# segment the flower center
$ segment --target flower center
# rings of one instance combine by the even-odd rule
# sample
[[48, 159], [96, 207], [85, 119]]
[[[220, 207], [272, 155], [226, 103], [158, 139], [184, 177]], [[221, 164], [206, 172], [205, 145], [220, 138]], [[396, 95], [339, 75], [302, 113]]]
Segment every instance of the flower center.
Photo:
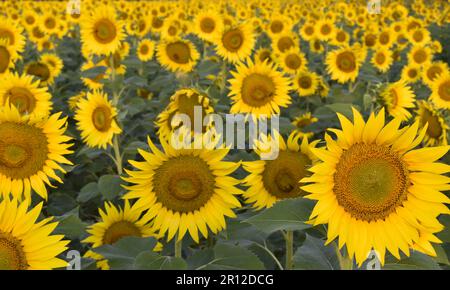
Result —
[[282, 37], [277, 41], [277, 45], [280, 51], [283, 52], [289, 49], [290, 48], [295, 46], [294, 40], [290, 37]]
[[214, 193], [215, 185], [215, 179], [208, 164], [204, 160], [197, 156], [187, 155], [182, 156], [173, 157], [163, 163], [160, 167], [156, 169], [152, 180], [155, 193], [158, 201], [162, 203], [168, 209], [179, 212], [192, 212], [201, 208], [206, 204]]
[[408, 72], [408, 76], [413, 79], [417, 77], [418, 73], [416, 69], [409, 69]]
[[235, 52], [239, 50], [242, 45], [244, 41], [244, 36], [240, 29], [233, 29], [231, 30], [230, 30], [225, 33], [224, 34], [222, 38], [222, 42], [224, 46], [228, 51]]
[[379, 42], [383, 45], [384, 45], [388, 44], [390, 39], [389, 34], [388, 32], [382, 32], [379, 37]]
[[0, 27], [0, 39], [2, 39], [3, 38], [8, 40], [8, 44], [10, 45], [14, 45], [15, 43], [15, 38], [13, 32], [10, 32], [12, 31], [5, 29], [1, 29]]
[[272, 22], [270, 28], [273, 33], [279, 33], [283, 30], [284, 26], [282, 22], [278, 20], [276, 20]]
[[313, 35], [314, 31], [314, 28], [310, 26], [307, 26], [305, 29], [305, 34], [309, 35]]
[[422, 32], [420, 31], [415, 31], [413, 34], [413, 39], [417, 42], [421, 42], [424, 38], [424, 36]]
[[103, 44], [107, 44], [111, 42], [115, 39], [117, 35], [117, 31], [116, 27], [113, 22], [112, 22], [108, 19], [100, 19], [95, 25], [94, 33], [94, 37], [98, 42]]
[[148, 45], [144, 44], [145, 45], [141, 45], [140, 49], [140, 53], [144, 55], [145, 55], [149, 52], [149, 48]]
[[366, 46], [371, 47], [375, 45], [376, 41], [376, 36], [372, 34], [370, 34], [365, 36], [365, 42]]
[[376, 60], [375, 58], [377, 64], [383, 64], [385, 62], [386, 58], [384, 54], [385, 53], [377, 53], [376, 58]]
[[103, 237], [103, 243], [106, 244], [110, 244], [110, 245], [115, 243], [122, 238], [131, 236], [136, 237], [141, 237], [142, 235], [141, 231], [140, 230], [137, 226], [132, 223], [128, 221], [119, 221], [114, 223], [110, 226], [106, 230]]
[[202, 18], [200, 25], [202, 31], [206, 33], [211, 33], [215, 28], [215, 21], [211, 18], [207, 17], [203, 19]]
[[26, 258], [26, 256], [20, 241], [9, 234], [4, 232], [0, 231], [0, 270], [24, 270], [28, 268], [28, 264]]
[[180, 64], [184, 64], [188, 63], [191, 58], [190, 47], [185, 43], [180, 41], [176, 41], [178, 42], [171, 43], [166, 46], [166, 52], [169, 58], [173, 61]]
[[340, 206], [354, 218], [366, 221], [370, 221], [384, 219], [406, 200], [407, 194], [407, 188], [409, 185], [408, 172], [403, 162], [398, 154], [392, 151], [389, 147], [372, 144], [355, 144], [342, 154], [339, 162], [336, 167], [336, 171], [334, 177], [334, 186], [333, 190]]
[[36, 101], [33, 94], [32, 94], [28, 89], [19, 87], [14, 87], [9, 90], [5, 95], [5, 101], [9, 99], [9, 104], [10, 104], [16, 107], [21, 114], [33, 112], [36, 105]]
[[448, 81], [443, 82], [439, 87], [438, 91], [440, 98], [446, 101], [450, 101], [450, 80], [446, 80]]
[[268, 76], [260, 74], [254, 73], [246, 77], [243, 81], [241, 92], [243, 100], [248, 105], [256, 107], [262, 106], [271, 101], [276, 90], [275, 85], [272, 79]]
[[2, 46], [0, 46], [0, 73], [1, 73], [5, 72], [8, 68], [10, 63], [10, 54], [6, 47]]
[[329, 24], [326, 24], [321, 27], [321, 32], [323, 35], [327, 35], [330, 34], [331, 30], [331, 28]]
[[34, 62], [29, 65], [26, 70], [27, 74], [32, 75], [38, 78], [42, 81], [44, 82], [48, 80], [50, 76], [50, 71], [47, 65], [43, 63], [38, 62]]
[[338, 32], [336, 37], [337, 41], [342, 42], [344, 42], [346, 39], [346, 34], [344, 32], [340, 31]]
[[303, 89], [307, 89], [311, 87], [312, 83], [312, 81], [310, 77], [308, 76], [303, 76], [298, 79], [298, 83], [299, 87]]
[[46, 28], [50, 29], [54, 29], [56, 27], [56, 23], [55, 19], [51, 18], [47, 18], [44, 23]]
[[354, 71], [356, 67], [356, 60], [354, 54], [351, 52], [346, 51], [339, 54], [338, 54], [336, 63], [338, 68], [342, 71], [349, 73]]
[[100, 107], [95, 108], [92, 114], [92, 121], [96, 129], [102, 132], [108, 131], [110, 129], [112, 121], [112, 116], [111, 112], [109, 108], [104, 106], [100, 106]]
[[432, 114], [428, 109], [424, 109], [422, 114], [421, 117], [421, 122], [422, 126], [428, 123], [427, 134], [430, 137], [434, 139], [438, 139], [441, 137], [443, 129], [439, 121], [438, 117]]
[[438, 76], [438, 75], [442, 73], [442, 70], [440, 66], [431, 66], [427, 71], [427, 76], [430, 80], [434, 80], [434, 78]]
[[300, 57], [298, 55], [294, 54], [290, 54], [286, 56], [285, 61], [286, 65], [291, 69], [295, 70], [299, 68], [300, 67], [302, 62]]
[[301, 179], [309, 174], [306, 168], [311, 164], [311, 160], [305, 155], [299, 152], [285, 151], [280, 151], [277, 159], [266, 162], [263, 174], [263, 184], [269, 193], [279, 198], [293, 198], [306, 194], [300, 189], [299, 182]]
[[422, 49], [421, 49], [417, 51], [416, 52], [414, 55], [414, 60], [417, 61], [415, 62], [420, 64], [426, 61], [427, 59], [427, 53]]

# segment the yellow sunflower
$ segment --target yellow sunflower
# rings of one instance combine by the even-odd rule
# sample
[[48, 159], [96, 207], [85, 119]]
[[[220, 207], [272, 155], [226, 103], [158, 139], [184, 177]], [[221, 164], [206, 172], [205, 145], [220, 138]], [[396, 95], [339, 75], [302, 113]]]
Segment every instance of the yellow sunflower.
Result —
[[10, 69], [14, 68], [14, 62], [16, 57], [11, 49], [7, 43], [8, 43], [6, 39], [0, 39], [0, 77], [4, 74], [8, 74], [10, 71]]
[[419, 122], [421, 128], [427, 126], [427, 130], [425, 134], [423, 142], [426, 146], [447, 145], [447, 133], [448, 129], [449, 129], [444, 117], [440, 111], [436, 110], [432, 104], [422, 100], [418, 102], [418, 108], [416, 112], [415, 120]]
[[208, 11], [204, 11], [200, 13], [195, 17], [194, 24], [194, 30], [197, 35], [202, 39], [206, 41], [213, 42], [216, 34], [223, 30], [223, 20], [220, 14], [215, 11], [209, 10]]
[[251, 55], [255, 42], [255, 38], [252, 25], [247, 23], [236, 26], [226, 26], [217, 34], [213, 42], [216, 46], [216, 51], [218, 55], [219, 55], [227, 61], [232, 63], [236, 63], [245, 59]]
[[274, 137], [262, 135], [260, 140], [255, 141], [256, 148], [255, 151], [258, 155], [265, 150], [269, 150], [275, 146], [279, 147], [278, 156], [273, 160], [260, 160], [243, 162], [243, 168], [250, 174], [245, 177], [243, 181], [243, 185], [250, 187], [243, 193], [246, 203], [252, 204], [258, 210], [265, 208], [271, 207], [276, 201], [288, 198], [294, 198], [307, 194], [298, 186], [298, 182], [303, 178], [311, 174], [306, 170], [316, 161], [316, 157], [310, 152], [310, 147], [315, 147], [318, 141], [309, 144], [307, 137], [303, 138], [301, 144], [299, 144], [300, 135], [294, 132], [290, 134], [286, 142], [281, 135], [276, 131]]
[[323, 19], [318, 21], [317, 21], [315, 25], [317, 29], [316, 35], [315, 35], [318, 39], [322, 41], [326, 41], [330, 40], [333, 36], [336, 28], [335, 27], [333, 21], [329, 19]]
[[294, 33], [290, 32], [285, 32], [287, 33], [278, 34], [272, 38], [272, 47], [274, 50], [276, 54], [281, 54], [291, 49], [295, 49], [295, 48], [299, 49], [299, 42], [298, 38]]
[[316, 37], [316, 27], [315, 23], [309, 22], [307, 22], [301, 27], [300, 32], [301, 37], [307, 41], [309, 41]]
[[408, 55], [409, 63], [413, 63], [422, 66], [429, 62], [430, 61], [432, 57], [432, 53], [429, 47], [419, 46], [413, 46], [410, 51]]
[[445, 72], [438, 76], [433, 82], [431, 88], [432, 88], [432, 92], [429, 98], [436, 106], [437, 108], [450, 109], [450, 74], [449, 72]]
[[115, 119], [117, 115], [117, 110], [108, 99], [107, 95], [99, 90], [88, 92], [85, 98], [81, 98], [78, 102], [78, 107], [75, 114], [75, 119], [77, 122], [77, 127], [81, 132], [81, 136], [83, 140], [88, 146], [106, 149], [107, 145], [111, 145], [114, 135], [122, 132]]
[[278, 62], [283, 70], [287, 73], [290, 74], [295, 74], [299, 71], [304, 70], [307, 68], [307, 64], [308, 64], [305, 56], [298, 48], [294, 47], [291, 48], [285, 51], [279, 56], [279, 60]]
[[314, 123], [318, 122], [318, 118], [312, 116], [311, 112], [307, 112], [299, 116], [294, 118], [294, 120], [290, 123], [295, 126], [295, 130], [294, 130], [300, 137], [301, 138], [305, 137], [309, 138], [313, 137], [314, 133], [310, 132], [305, 132], [304, 128]]
[[[104, 84], [101, 81], [107, 77], [105, 73], [100, 73], [94, 77], [91, 78], [83, 77], [81, 79], [86, 86], [90, 89], [93, 90], [102, 89]], [[101, 67], [103, 66], [101, 62], [99, 63], [95, 63], [91, 60], [87, 60], [81, 67], [81, 71], [85, 71], [96, 68], [97, 67]]]
[[157, 133], [160, 138], [169, 138], [174, 129], [178, 129], [172, 126], [172, 118], [177, 114], [186, 114], [189, 118], [191, 122], [191, 133], [205, 133], [207, 127], [202, 127], [200, 132], [196, 132], [194, 125], [196, 115], [195, 114], [195, 106], [201, 107], [201, 115], [199, 116], [202, 124], [205, 115], [213, 113], [214, 109], [211, 105], [208, 96], [195, 89], [189, 88], [187, 89], [182, 89], [178, 90], [171, 96], [169, 105], [158, 116], [155, 124], [158, 129]]
[[358, 56], [356, 50], [351, 48], [346, 48], [345, 47], [332, 51], [327, 54], [326, 59], [327, 70], [333, 80], [336, 80], [340, 83], [345, 83], [349, 81], [355, 81], [358, 75], [360, 64], [360, 56]]
[[137, 50], [137, 55], [139, 59], [140, 60], [144, 62], [151, 60], [153, 57], [154, 56], [155, 44], [152, 40], [148, 39], [143, 39], [139, 44]]
[[432, 86], [434, 80], [441, 74], [450, 72], [448, 65], [448, 64], [442, 61], [437, 61], [433, 62], [430, 62], [425, 64], [423, 68], [422, 81], [427, 85], [430, 87]]
[[185, 72], [189, 72], [193, 70], [200, 56], [197, 50], [192, 42], [188, 40], [184, 40], [180, 38], [176, 38], [170, 39], [163, 40], [158, 44], [157, 49], [157, 58], [159, 63], [163, 66], [169, 70], [174, 72], [178, 71]]
[[26, 74], [34, 77], [39, 80], [40, 87], [44, 86], [48, 86], [53, 84], [54, 82], [54, 76], [51, 65], [50, 64], [42, 62], [43, 61], [32, 61], [25, 66], [25, 72]]
[[410, 42], [414, 45], [427, 45], [431, 40], [430, 32], [425, 28], [417, 28], [415, 29], [414, 29], [407, 34]]
[[10, 19], [0, 16], [0, 39], [6, 39], [8, 43], [10, 50], [14, 53], [21, 53], [24, 49], [26, 41], [23, 32], [23, 28]]
[[[313, 225], [328, 224], [326, 245], [338, 237], [338, 246], [340, 250], [345, 244], [350, 258], [355, 256], [358, 266], [363, 263], [373, 248], [384, 265], [386, 248], [395, 258], [400, 259], [399, 249], [409, 257], [411, 247], [427, 249], [429, 254], [436, 255], [430, 242], [440, 242], [434, 235], [444, 228], [436, 218], [441, 214], [448, 214], [449, 210], [444, 204], [450, 201], [441, 191], [449, 188], [449, 178], [441, 175], [449, 171], [448, 165], [434, 162], [447, 153], [448, 146], [415, 149], [423, 139], [426, 128], [422, 129], [417, 137], [418, 123], [399, 129], [401, 121], [398, 117], [386, 125], [384, 110], [376, 115], [372, 113], [366, 123], [360, 113], [354, 109], [354, 121], [352, 122], [342, 115], [338, 115], [343, 130], [333, 129], [338, 139], [334, 140], [326, 133], [325, 137], [327, 148], [310, 149], [322, 162], [309, 169], [314, 175], [301, 180], [312, 184], [302, 186], [302, 190], [311, 193], [305, 197], [317, 201], [310, 218]], [[429, 235], [423, 236], [424, 231]]]
[[388, 71], [393, 62], [392, 51], [386, 48], [380, 47], [375, 51], [373, 56], [371, 62], [379, 71], [384, 73]]
[[381, 93], [381, 98], [388, 111], [389, 115], [400, 118], [402, 120], [406, 120], [410, 118], [411, 114], [407, 109], [415, 107], [415, 97], [414, 93], [409, 86], [407, 86], [403, 81], [399, 81], [395, 83], [390, 83]]
[[262, 47], [255, 51], [254, 58], [255, 62], [263, 62], [267, 61], [269, 63], [274, 61], [274, 56], [273, 58], [272, 50], [268, 48]]
[[177, 240], [181, 241], [187, 230], [194, 241], [199, 242], [198, 230], [206, 238], [208, 234], [207, 226], [215, 234], [226, 227], [225, 216], [230, 217], [236, 216], [232, 209], [240, 206], [240, 201], [234, 196], [242, 191], [235, 187], [240, 181], [230, 176], [241, 164], [221, 160], [228, 154], [229, 149], [219, 148], [214, 150], [200, 149], [176, 149], [163, 138], [159, 138], [164, 151], [160, 151], [148, 137], [148, 142], [151, 152], [147, 152], [143, 150], [138, 150], [144, 161], [129, 161], [138, 171], [125, 170], [129, 176], [123, 179], [133, 185], [125, 187], [130, 191], [123, 198], [128, 199], [138, 198], [135, 205], [147, 209], [146, 218], [154, 219], [154, 227], [162, 236], [168, 233], [167, 240], [171, 240], [178, 232]]
[[248, 113], [252, 114], [256, 117], [263, 115], [269, 117], [274, 114], [279, 114], [281, 107], [286, 107], [292, 102], [289, 93], [291, 87], [289, 79], [285, 77], [279, 72], [274, 64], [270, 64], [266, 62], [254, 64], [249, 58], [246, 63], [241, 63], [236, 66], [237, 71], [231, 73], [234, 77], [228, 81], [231, 85], [229, 95], [232, 101], [231, 113]]
[[56, 256], [67, 250], [67, 245], [71, 242], [63, 239], [64, 235], [51, 235], [57, 226], [58, 222], [51, 222], [52, 218], [48, 218], [37, 222], [43, 206], [42, 202], [30, 210], [28, 210], [29, 203], [20, 201], [6, 197], [0, 203], [0, 270], [48, 270], [65, 267], [69, 264]]
[[277, 35], [283, 34], [283, 33], [291, 31], [292, 26], [293, 24], [290, 18], [284, 15], [280, 14], [276, 14], [272, 15], [267, 25], [266, 31], [271, 38]]
[[420, 66], [417, 65], [413, 63], [414, 64], [409, 64], [403, 67], [401, 75], [401, 81], [403, 81], [411, 84], [416, 82], [420, 79], [422, 72]]
[[125, 38], [125, 34], [123, 30], [123, 23], [116, 18], [116, 12], [112, 5], [105, 5], [96, 8], [91, 14], [86, 16], [81, 22], [81, 39], [83, 44], [91, 53], [101, 55], [108, 55], [115, 52], [119, 48], [121, 41]]
[[52, 53], [46, 53], [41, 55], [40, 60], [42, 63], [47, 64], [50, 70], [52, 80], [58, 77], [62, 71], [62, 70], [64, 66], [62, 59], [57, 55]]
[[318, 87], [318, 83], [319, 77], [316, 73], [305, 70], [303, 70], [296, 74], [293, 80], [293, 87], [298, 93], [301, 97], [313, 95], [316, 91]]
[[45, 117], [49, 115], [53, 105], [51, 100], [51, 96], [46, 87], [39, 87], [39, 81], [33, 81], [33, 77], [29, 75], [20, 75], [13, 73], [7, 74], [0, 78], [0, 105], [11, 104], [15, 106], [21, 114], [40, 115]]
[[95, 248], [105, 245], [111, 245], [125, 237], [148, 237], [155, 236], [155, 232], [149, 222], [149, 219], [143, 216], [143, 209], [135, 206], [130, 206], [130, 202], [126, 200], [123, 209], [115, 206], [109, 202], [105, 202], [104, 206], [105, 210], [99, 209], [100, 221], [92, 225], [90, 225], [87, 231], [90, 235], [82, 242], [92, 244], [92, 250], [87, 251], [84, 257], [92, 258], [97, 260], [97, 267], [103, 270], [108, 270], [109, 266], [108, 261], [101, 255], [95, 252]]
[[72, 163], [63, 156], [72, 153], [68, 148], [73, 145], [68, 143], [72, 138], [64, 135], [67, 126], [66, 122], [67, 118], [59, 119], [61, 113], [54, 114], [47, 118], [29, 115], [22, 116], [16, 108], [7, 104], [0, 109], [0, 188], [1, 194], [5, 197], [11, 194], [15, 197], [21, 199], [23, 195], [27, 199], [31, 199], [31, 188], [42, 198], [47, 199], [47, 192], [45, 184], [52, 187], [49, 177], [62, 184], [62, 180], [54, 171], [66, 172], [61, 166], [61, 164], [73, 165]]
[[80, 100], [86, 97], [86, 93], [87, 92], [83, 91], [78, 94], [74, 95], [70, 97], [69, 96], [68, 103], [69, 109], [72, 111], [76, 111], [76, 109]]

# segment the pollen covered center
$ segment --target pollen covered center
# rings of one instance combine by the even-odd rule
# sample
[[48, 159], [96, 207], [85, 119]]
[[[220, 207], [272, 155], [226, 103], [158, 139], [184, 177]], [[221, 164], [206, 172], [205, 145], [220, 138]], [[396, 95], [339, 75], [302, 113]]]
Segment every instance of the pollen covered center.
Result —
[[450, 80], [448, 80], [440, 84], [438, 91], [440, 98], [446, 101], [450, 101]]
[[95, 24], [94, 37], [97, 41], [103, 44], [107, 44], [111, 42], [115, 39], [117, 35], [117, 31], [116, 27], [113, 22], [107, 19], [101, 19]]
[[339, 54], [338, 55], [336, 60], [336, 64], [339, 69], [347, 73], [353, 72], [356, 68], [356, 60], [354, 54], [350, 52], [346, 51]]
[[275, 85], [272, 79], [268, 76], [260, 74], [255, 73], [249, 75], [243, 80], [242, 89], [241, 91], [243, 100], [248, 105], [256, 107], [262, 106], [266, 104], [271, 101], [276, 89]]
[[336, 172], [334, 176], [334, 186], [333, 190], [340, 206], [355, 218], [360, 220], [369, 221], [384, 219], [406, 200], [409, 182], [408, 177], [408, 172], [403, 162], [398, 154], [394, 152], [388, 147], [371, 144], [355, 144], [342, 154], [339, 162], [336, 167]]
[[110, 129], [112, 121], [112, 115], [110, 109], [106, 107], [102, 106], [95, 108], [92, 114], [92, 121], [96, 129], [102, 132], [108, 131]]
[[169, 58], [173, 61], [180, 64], [184, 64], [188, 63], [191, 58], [191, 54], [189, 46], [186, 43], [179, 41], [176, 42], [168, 44], [166, 48], [166, 52]]
[[106, 230], [103, 237], [103, 243], [106, 244], [113, 244], [119, 240], [124, 237], [128, 237], [132, 236], [135, 237], [139, 237], [143, 236], [139, 228], [131, 222], [127, 221], [119, 221], [114, 223], [106, 229]]
[[241, 47], [244, 41], [244, 36], [240, 29], [233, 29], [224, 33], [224, 34], [222, 38], [222, 42], [225, 48], [229, 51], [234, 52], [238, 51]]
[[9, 234], [0, 231], [0, 270], [24, 270], [28, 268], [28, 264], [26, 258], [25, 253], [21, 244], [20, 241], [15, 238]]
[[202, 19], [200, 23], [201, 30], [204, 32], [209, 33], [213, 32], [215, 28], [215, 21], [211, 18], [207, 17], [203, 19]]

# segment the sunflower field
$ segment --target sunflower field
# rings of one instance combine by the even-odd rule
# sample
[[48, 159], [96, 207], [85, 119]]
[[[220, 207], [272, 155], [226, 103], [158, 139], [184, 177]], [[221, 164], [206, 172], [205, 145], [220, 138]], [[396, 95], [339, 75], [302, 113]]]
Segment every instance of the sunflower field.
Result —
[[[91, 0], [35, 1], [13, 0], [0, 2], [0, 269], [246, 270], [339, 269], [450, 269], [449, 165], [450, 83], [450, 5], [448, 1], [416, 0], [184, 0], [162, 1]], [[234, 133], [246, 146], [237, 147], [227, 137], [224, 145], [219, 142], [224, 127], [235, 127], [227, 121], [202, 122], [199, 127], [173, 122], [178, 115], [194, 118], [243, 116], [244, 129]], [[247, 124], [259, 118], [278, 121], [278, 129], [252, 137], [246, 135]], [[210, 137], [214, 146], [178, 147], [173, 132], [182, 131], [189, 140]], [[276, 145], [279, 150], [273, 159], [263, 159], [264, 152]]]

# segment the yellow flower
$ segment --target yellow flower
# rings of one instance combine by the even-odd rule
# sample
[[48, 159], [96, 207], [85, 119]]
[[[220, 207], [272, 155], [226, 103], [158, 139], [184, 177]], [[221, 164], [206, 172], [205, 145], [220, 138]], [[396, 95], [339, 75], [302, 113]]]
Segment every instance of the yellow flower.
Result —
[[447, 70], [447, 72], [440, 74], [433, 82], [431, 88], [432, 88], [432, 92], [429, 99], [435, 104], [437, 108], [450, 109], [450, 74]]
[[223, 30], [223, 20], [220, 14], [213, 10], [209, 10], [207, 11], [203, 11], [196, 16], [194, 22], [194, 30], [197, 35], [202, 39], [206, 41], [213, 42], [216, 34]]
[[409, 64], [404, 67], [403, 67], [401, 75], [401, 81], [403, 81], [410, 84], [417, 82], [420, 78], [422, 73], [420, 66], [417, 65], [413, 63], [414, 64]]
[[139, 59], [144, 62], [151, 60], [153, 58], [155, 47], [155, 43], [149, 39], [143, 39], [139, 44], [137, 50], [137, 54]]
[[400, 81], [398, 82], [389, 84], [381, 93], [381, 98], [385, 105], [389, 114], [392, 116], [397, 117], [403, 120], [407, 120], [411, 117], [411, 113], [407, 109], [415, 107], [415, 97], [414, 93], [409, 86], [407, 86], [404, 82]]
[[331, 74], [331, 78], [338, 81], [340, 83], [345, 83], [349, 81], [355, 81], [358, 75], [360, 65], [360, 61], [355, 49], [349, 48], [344, 47], [330, 52], [327, 54], [326, 59], [327, 71]]
[[326, 245], [331, 243], [335, 238], [339, 238], [338, 245], [340, 250], [345, 244], [350, 258], [355, 257], [358, 265], [363, 263], [373, 248], [384, 265], [386, 248], [395, 258], [400, 259], [399, 249], [409, 257], [411, 247], [432, 255], [436, 255], [430, 242], [441, 242], [433, 235], [443, 229], [437, 218], [441, 214], [448, 214], [449, 210], [444, 204], [450, 201], [441, 191], [448, 188], [450, 179], [440, 174], [450, 171], [448, 165], [434, 162], [447, 153], [448, 146], [417, 149], [413, 150], [422, 141], [426, 128], [422, 129], [417, 137], [418, 123], [399, 129], [401, 121], [398, 117], [386, 125], [384, 110], [377, 115], [372, 113], [366, 123], [358, 111], [353, 109], [353, 123], [339, 113], [338, 116], [343, 130], [333, 129], [338, 139], [334, 140], [327, 134], [325, 135], [326, 147], [310, 149], [322, 162], [311, 168], [312, 176], [301, 180], [312, 184], [301, 187], [305, 191], [311, 193], [305, 197], [317, 201], [310, 218], [313, 225], [328, 224]]
[[293, 86], [300, 96], [308, 96], [313, 95], [316, 91], [318, 87], [319, 76], [316, 73], [305, 70], [304, 71], [300, 71], [294, 78], [293, 82]]
[[255, 42], [255, 38], [251, 24], [246, 23], [236, 26], [231, 26], [233, 27], [226, 26], [217, 34], [213, 42], [216, 46], [216, 50], [217, 54], [227, 61], [232, 63], [236, 63], [245, 59], [251, 55]]
[[415, 120], [419, 122], [421, 128], [427, 127], [423, 142], [426, 146], [447, 145], [447, 134], [448, 126], [443, 115], [442, 115], [440, 111], [436, 110], [432, 104], [422, 100], [418, 102], [418, 108], [416, 112]]
[[436, 61], [434, 62], [430, 62], [425, 64], [423, 68], [422, 81], [427, 85], [430, 87], [432, 86], [433, 82], [439, 75], [444, 74], [450, 72], [448, 65], [448, 64], [442, 61]]
[[176, 38], [172, 39], [163, 40], [158, 44], [157, 49], [157, 58], [159, 63], [163, 66], [169, 70], [173, 72], [179, 71], [184, 72], [189, 72], [193, 70], [200, 56], [194, 45], [188, 40], [184, 40], [180, 38]]
[[384, 73], [388, 71], [393, 62], [392, 52], [388, 49], [381, 47], [375, 51], [373, 56], [371, 62], [379, 71]]
[[307, 69], [307, 64], [308, 64], [304, 54], [297, 48], [293, 47], [283, 52], [279, 57], [279, 63], [281, 67], [286, 73], [291, 74], [296, 74], [296, 72]]

